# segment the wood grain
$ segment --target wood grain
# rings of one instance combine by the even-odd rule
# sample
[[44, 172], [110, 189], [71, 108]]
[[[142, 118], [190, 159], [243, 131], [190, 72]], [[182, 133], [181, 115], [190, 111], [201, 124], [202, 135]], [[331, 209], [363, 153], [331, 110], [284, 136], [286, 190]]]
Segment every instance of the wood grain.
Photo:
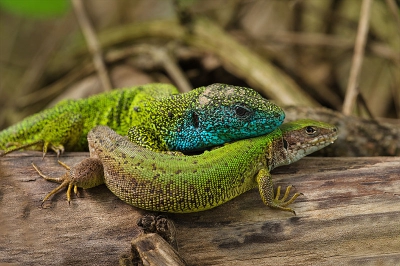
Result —
[[[323, 158], [307, 157], [289, 166], [275, 169], [273, 173], [275, 184], [285, 187], [289, 184], [295, 185], [295, 191], [305, 193], [291, 206], [297, 211], [297, 216], [284, 212], [271, 210], [263, 204], [256, 189], [244, 194], [225, 204], [209, 211], [190, 214], [168, 215], [175, 223], [180, 254], [189, 265], [276, 265], [283, 264], [289, 265], [400, 265], [400, 157], [381, 157]], [[80, 191], [81, 198], [74, 197], [71, 206], [65, 201], [65, 193], [60, 193], [41, 206], [41, 199], [57, 185], [39, 177], [30, 165], [33, 161], [46, 174], [56, 176], [64, 173], [64, 169], [58, 165], [55, 156], [49, 155], [42, 161], [40, 152], [18, 152], [0, 158], [0, 263], [14, 263], [21, 265], [118, 265], [119, 255], [129, 252], [131, 239], [140, 234], [135, 221], [146, 212], [123, 203], [104, 186]], [[65, 153], [61, 159], [70, 166], [86, 157], [89, 153]]]

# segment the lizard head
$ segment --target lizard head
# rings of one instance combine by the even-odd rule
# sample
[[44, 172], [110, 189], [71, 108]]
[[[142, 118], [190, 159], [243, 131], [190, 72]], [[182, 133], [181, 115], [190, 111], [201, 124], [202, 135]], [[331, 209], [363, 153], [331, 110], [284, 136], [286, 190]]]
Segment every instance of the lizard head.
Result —
[[213, 84], [206, 87], [202, 87], [185, 94], [184, 97], [191, 97], [190, 105], [182, 114], [181, 119], [178, 120], [176, 130], [168, 136], [166, 142], [169, 150], [179, 150], [184, 151], [199, 150], [237, 140], [267, 134], [282, 124], [285, 117], [283, 110], [279, 106], [264, 98], [258, 93], [252, 89], [244, 87], [233, 86], [221, 84]]
[[272, 168], [292, 163], [300, 159], [333, 143], [338, 138], [338, 129], [334, 126], [330, 124], [308, 119], [301, 120], [298, 120], [281, 125], [279, 129], [281, 132], [281, 138], [276, 138], [273, 144], [273, 148]]

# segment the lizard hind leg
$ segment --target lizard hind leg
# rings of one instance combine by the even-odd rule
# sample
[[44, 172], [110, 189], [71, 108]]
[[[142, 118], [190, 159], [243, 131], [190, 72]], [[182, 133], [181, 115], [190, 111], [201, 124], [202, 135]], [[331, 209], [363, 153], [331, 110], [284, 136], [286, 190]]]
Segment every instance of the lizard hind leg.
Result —
[[[35, 141], [22, 144], [21, 144], [17, 142], [13, 142], [7, 143], [6, 148], [4, 152], [0, 154], [0, 156], [3, 156], [12, 152], [29, 148], [31, 148], [34, 150], [37, 150], [37, 148], [32, 148], [32, 147], [36, 146], [40, 147], [44, 146], [44, 141], [42, 140], [37, 140]], [[9, 148], [10, 147], [12, 148]]]
[[3, 156], [14, 151], [26, 149], [33, 150], [43, 150], [43, 159], [47, 153], [48, 149], [55, 151], [58, 157], [65, 151], [65, 145], [68, 149], [74, 147], [77, 149], [83, 149], [81, 140], [83, 132], [84, 122], [81, 114], [76, 114], [66, 111], [60, 114], [56, 118], [48, 119], [52, 122], [46, 124], [37, 132], [33, 133], [31, 132], [25, 134], [31, 135], [31, 138], [19, 136], [17, 141], [11, 142], [7, 144], [8, 148], [0, 156]]
[[47, 153], [49, 147], [55, 152], [56, 152], [58, 158], [64, 151], [64, 146], [60, 144], [56, 145], [51, 143], [44, 140], [37, 140], [35, 141], [22, 144], [21, 144], [13, 142], [14, 143], [8, 143], [7, 146], [13, 148], [8, 148], [2, 153], [0, 153], [0, 156], [3, 156], [7, 154], [11, 153], [15, 151], [29, 149], [33, 150], [37, 150], [42, 149], [43, 153], [43, 159]]
[[294, 202], [296, 198], [303, 194], [299, 193], [295, 193], [289, 200], [287, 200], [289, 196], [292, 186], [288, 186], [283, 197], [279, 200], [280, 196], [281, 186], [278, 187], [275, 195], [273, 187], [272, 177], [270, 173], [265, 169], [261, 169], [257, 176], [257, 181], [259, 188], [260, 194], [263, 201], [269, 207], [285, 211], [293, 212], [291, 213], [296, 214], [292, 208], [286, 207]]

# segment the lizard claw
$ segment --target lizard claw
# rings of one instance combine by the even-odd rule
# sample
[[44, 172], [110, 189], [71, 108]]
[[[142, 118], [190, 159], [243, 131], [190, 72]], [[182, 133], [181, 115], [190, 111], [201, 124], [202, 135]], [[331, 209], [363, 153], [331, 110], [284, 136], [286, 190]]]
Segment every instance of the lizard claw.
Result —
[[57, 144], [52, 144], [49, 142], [44, 142], [43, 147], [43, 154], [42, 159], [44, 159], [44, 158], [47, 153], [48, 148], [50, 147], [50, 149], [54, 151], [57, 155], [57, 158], [59, 158], [61, 154], [63, 154], [65, 150], [64, 146], [61, 144], [55, 145]]
[[287, 198], [289, 197], [290, 191], [293, 186], [292, 187], [291, 185], [287, 187], [284, 196], [280, 199], [279, 200], [280, 196], [281, 186], [278, 186], [275, 197], [270, 204], [272, 205], [269, 205], [273, 208], [280, 209], [280, 210], [292, 212], [295, 216], [296, 215], [295, 211], [291, 208], [288, 208], [287, 206], [295, 201], [295, 199], [299, 196], [304, 194], [300, 193], [295, 193], [288, 201]]
[[292, 186], [287, 186], [285, 193], [280, 200], [281, 189], [281, 185], [277, 187], [276, 194], [274, 191], [272, 179], [269, 171], [265, 169], [261, 169], [257, 176], [257, 181], [259, 185], [260, 194], [263, 201], [266, 205], [272, 208], [292, 212], [295, 216], [296, 214], [293, 209], [286, 207], [290, 204], [293, 203], [298, 196], [303, 195], [300, 193], [296, 193], [288, 200], [287, 200], [289, 196]]
[[51, 149], [56, 152], [57, 156], [58, 159], [60, 155], [64, 153], [65, 149], [63, 145], [59, 144], [61, 145], [51, 145]]

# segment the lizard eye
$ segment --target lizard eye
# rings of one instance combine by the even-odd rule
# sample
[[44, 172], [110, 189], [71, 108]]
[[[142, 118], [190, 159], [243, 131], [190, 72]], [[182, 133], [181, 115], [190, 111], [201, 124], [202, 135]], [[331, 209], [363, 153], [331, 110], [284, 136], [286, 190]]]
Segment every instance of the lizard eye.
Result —
[[310, 126], [307, 126], [305, 130], [308, 135], [311, 135], [316, 133], [316, 129], [315, 131], [314, 127]]
[[239, 118], [245, 118], [249, 117], [252, 113], [252, 111], [245, 107], [240, 105], [237, 105], [234, 107], [235, 113]]

